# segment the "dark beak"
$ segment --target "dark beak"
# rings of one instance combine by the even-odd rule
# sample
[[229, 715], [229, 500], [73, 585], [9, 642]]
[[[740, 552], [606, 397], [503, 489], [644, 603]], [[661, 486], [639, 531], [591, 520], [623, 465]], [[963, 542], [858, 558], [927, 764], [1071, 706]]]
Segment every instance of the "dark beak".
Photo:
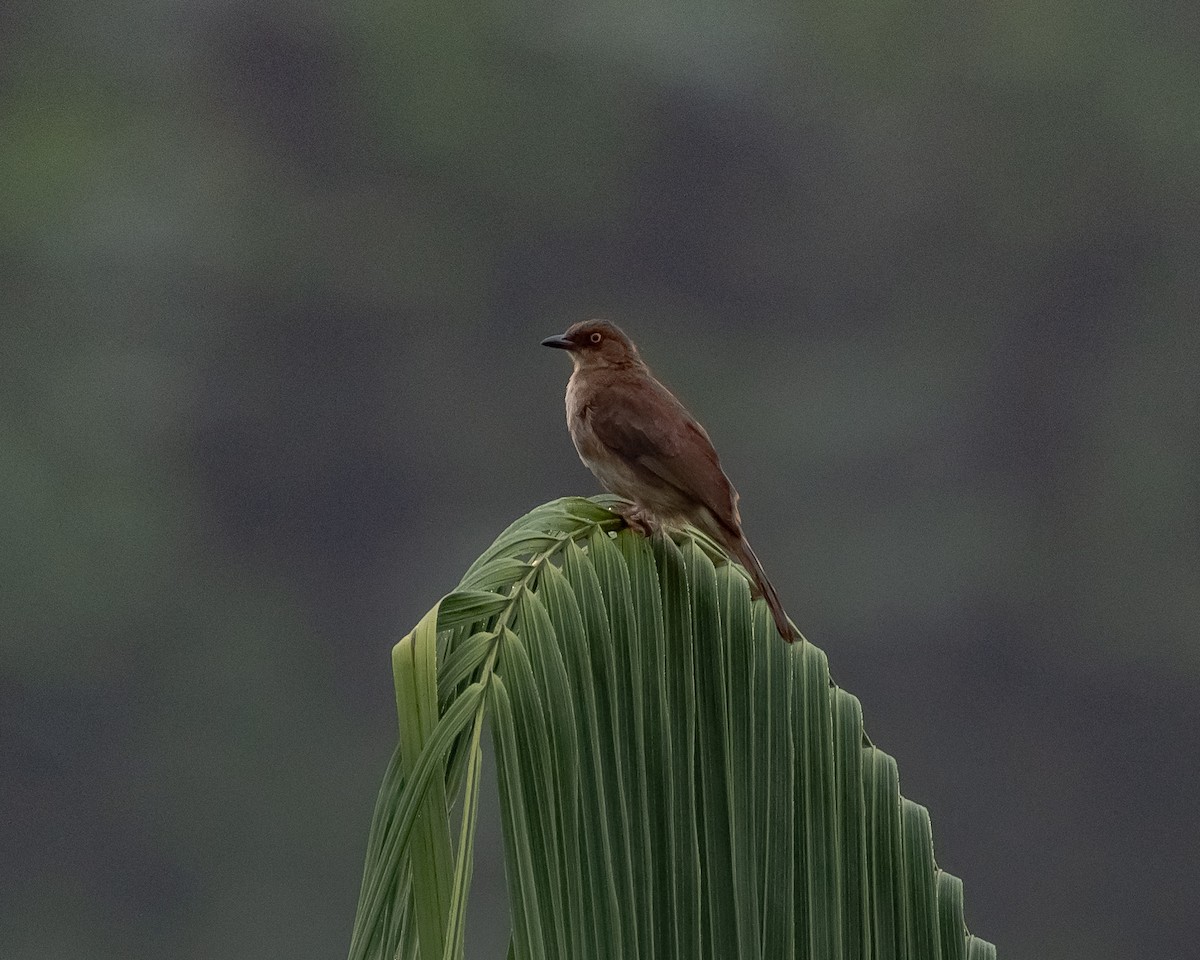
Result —
[[556, 335], [541, 341], [541, 345], [548, 347], [570, 350], [574, 348], [574, 343], [565, 335]]

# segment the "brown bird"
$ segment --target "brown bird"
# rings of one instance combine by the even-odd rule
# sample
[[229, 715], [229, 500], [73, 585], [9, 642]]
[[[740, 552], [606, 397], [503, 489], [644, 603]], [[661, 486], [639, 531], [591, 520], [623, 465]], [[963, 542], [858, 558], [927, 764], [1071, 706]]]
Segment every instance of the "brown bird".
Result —
[[742, 530], [737, 493], [723, 470], [707, 432], [664, 385], [655, 378], [626, 334], [609, 321], [593, 320], [573, 324], [564, 334], [545, 339], [542, 345], [569, 350], [574, 368], [566, 390], [566, 411], [570, 434], [582, 461], [609, 491], [632, 502], [632, 506], [620, 512], [630, 527], [648, 536], [658, 523], [672, 524], [691, 523], [723, 544], [749, 572], [770, 609], [780, 635], [790, 643], [797, 638], [775, 590]]

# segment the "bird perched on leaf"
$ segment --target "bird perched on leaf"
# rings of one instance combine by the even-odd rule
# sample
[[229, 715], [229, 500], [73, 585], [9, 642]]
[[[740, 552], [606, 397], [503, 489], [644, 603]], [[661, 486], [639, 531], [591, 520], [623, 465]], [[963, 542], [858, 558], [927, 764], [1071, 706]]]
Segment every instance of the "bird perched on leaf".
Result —
[[582, 461], [609, 491], [632, 502], [621, 512], [629, 527], [648, 536], [658, 524], [690, 523], [722, 543], [746, 568], [770, 609], [780, 635], [790, 643], [797, 638], [775, 590], [743, 532], [738, 507], [739, 496], [728, 479], [706, 431], [667, 388], [655, 378], [626, 334], [607, 320], [577, 322], [563, 334], [542, 340], [543, 345], [568, 350], [574, 366], [566, 391], [567, 420], [571, 436]]

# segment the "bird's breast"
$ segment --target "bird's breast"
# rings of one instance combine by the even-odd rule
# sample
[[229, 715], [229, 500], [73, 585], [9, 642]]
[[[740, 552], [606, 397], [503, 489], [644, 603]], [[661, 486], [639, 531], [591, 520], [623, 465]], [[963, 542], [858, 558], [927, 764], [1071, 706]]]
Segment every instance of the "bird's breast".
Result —
[[566, 414], [570, 434], [581, 460], [597, 478], [606, 489], [628, 499], [638, 500], [639, 484], [636, 471], [598, 438], [590, 421], [590, 414], [593, 403], [601, 401], [574, 375], [568, 383], [566, 399]]
[[574, 443], [585, 464], [591, 467], [593, 460], [602, 455], [601, 446], [588, 421], [591, 398], [577, 376], [572, 376], [568, 384], [566, 399], [566, 416], [569, 430]]
[[585, 399], [583, 395], [584, 389], [577, 374], [573, 373], [568, 381], [566, 393], [566, 414], [569, 428], [580, 415], [585, 405]]

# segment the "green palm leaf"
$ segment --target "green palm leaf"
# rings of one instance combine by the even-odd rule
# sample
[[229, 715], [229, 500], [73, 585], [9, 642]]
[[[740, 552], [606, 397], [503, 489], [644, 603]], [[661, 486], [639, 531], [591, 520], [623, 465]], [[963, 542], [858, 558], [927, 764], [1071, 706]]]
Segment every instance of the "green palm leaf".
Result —
[[495, 748], [511, 912], [509, 955], [520, 960], [763, 958], [957, 960], [995, 958], [995, 948], [966, 932], [961, 882], [935, 867], [928, 811], [900, 796], [895, 762], [865, 738], [859, 701], [831, 683], [825, 654], [804, 640], [790, 647], [777, 636], [764, 604], [751, 601], [746, 577], [711, 540], [693, 529], [648, 539], [628, 531], [600, 498], [567, 498], [537, 508], [505, 531], [449, 594], [394, 648], [393, 661], [401, 735], [377, 802], [350, 951], [350, 960], [457, 960], [461, 957], [479, 794], [481, 739], [486, 722]]

